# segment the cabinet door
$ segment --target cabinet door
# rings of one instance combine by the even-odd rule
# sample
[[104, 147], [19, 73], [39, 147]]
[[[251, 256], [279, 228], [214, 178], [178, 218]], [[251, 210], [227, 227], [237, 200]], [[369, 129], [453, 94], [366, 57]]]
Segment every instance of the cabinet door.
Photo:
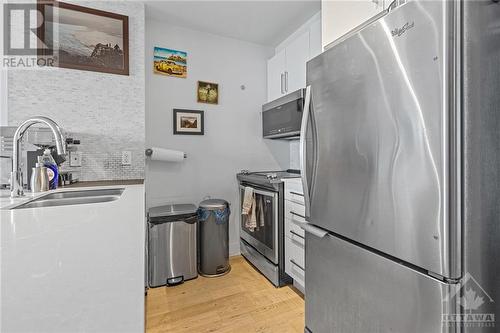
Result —
[[372, 17], [384, 10], [384, 1], [380, 0], [340, 1], [322, 0], [322, 45], [324, 47]]
[[317, 20], [311, 24], [309, 31], [310, 36], [309, 45], [309, 58], [308, 60], [313, 58], [322, 53], [321, 31], [321, 20]]
[[283, 78], [285, 70], [285, 50], [283, 50], [275, 55], [275, 56], [268, 60], [267, 67], [267, 80], [268, 98], [268, 102], [278, 98], [284, 94], [284, 78]]
[[309, 31], [306, 31], [291, 42], [286, 48], [286, 54], [285, 91], [288, 93], [292, 92], [301, 88], [305, 88], [306, 80], [306, 63], [309, 59]]

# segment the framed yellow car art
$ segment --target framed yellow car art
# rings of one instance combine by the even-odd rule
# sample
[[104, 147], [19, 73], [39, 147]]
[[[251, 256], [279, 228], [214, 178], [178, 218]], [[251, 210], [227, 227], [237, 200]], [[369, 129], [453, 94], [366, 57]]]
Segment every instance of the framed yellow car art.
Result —
[[183, 78], [187, 78], [187, 53], [183, 51], [174, 50], [165, 48], [158, 47], [154, 47], [154, 66], [153, 64], [154, 73], [163, 75]]

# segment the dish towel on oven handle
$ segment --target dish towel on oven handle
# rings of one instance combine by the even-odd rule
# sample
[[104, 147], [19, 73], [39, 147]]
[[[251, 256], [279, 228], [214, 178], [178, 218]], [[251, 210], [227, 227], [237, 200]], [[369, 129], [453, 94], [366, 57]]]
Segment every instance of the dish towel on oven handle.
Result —
[[257, 226], [256, 207], [255, 197], [253, 188], [246, 186], [244, 192], [244, 197], [242, 207], [242, 215], [246, 215], [247, 217], [245, 221], [245, 227], [253, 233]]
[[252, 187], [250, 187], [246, 186], [244, 189], [244, 197], [242, 207], [242, 213], [243, 215], [247, 215], [251, 212], [252, 206], [254, 199], [254, 191]]

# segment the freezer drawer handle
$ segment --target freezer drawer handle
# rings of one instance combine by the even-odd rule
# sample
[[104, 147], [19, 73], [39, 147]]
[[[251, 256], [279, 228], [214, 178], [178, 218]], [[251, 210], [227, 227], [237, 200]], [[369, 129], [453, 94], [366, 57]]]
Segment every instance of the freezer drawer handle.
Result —
[[290, 259], [290, 262], [294, 265], [299, 268], [303, 271], [305, 271], [305, 268], [304, 268], [298, 264], [292, 259]]
[[299, 196], [304, 197], [304, 194], [292, 191], [290, 191], [290, 194], [298, 195]]
[[329, 233], [323, 230], [308, 223], [299, 223], [301, 224], [297, 224], [306, 232], [308, 232], [313, 235], [319, 238], [322, 238], [324, 237]]
[[297, 233], [292, 230], [290, 230], [290, 232], [291, 234], [296, 236], [302, 239], [303, 239], [305, 238], [301, 235]]
[[291, 214], [302, 218], [305, 219], [305, 216], [299, 214], [292, 211], [290, 211]]

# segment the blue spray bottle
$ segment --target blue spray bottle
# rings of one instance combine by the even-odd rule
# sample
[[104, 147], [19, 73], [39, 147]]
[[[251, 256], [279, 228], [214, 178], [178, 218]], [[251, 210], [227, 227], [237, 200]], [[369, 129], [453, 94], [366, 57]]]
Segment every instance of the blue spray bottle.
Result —
[[47, 168], [49, 179], [49, 188], [52, 189], [56, 189], [58, 186], [58, 182], [59, 176], [58, 167], [49, 149], [45, 149], [45, 150], [42, 156], [40, 157], [39, 162], [44, 166]]

